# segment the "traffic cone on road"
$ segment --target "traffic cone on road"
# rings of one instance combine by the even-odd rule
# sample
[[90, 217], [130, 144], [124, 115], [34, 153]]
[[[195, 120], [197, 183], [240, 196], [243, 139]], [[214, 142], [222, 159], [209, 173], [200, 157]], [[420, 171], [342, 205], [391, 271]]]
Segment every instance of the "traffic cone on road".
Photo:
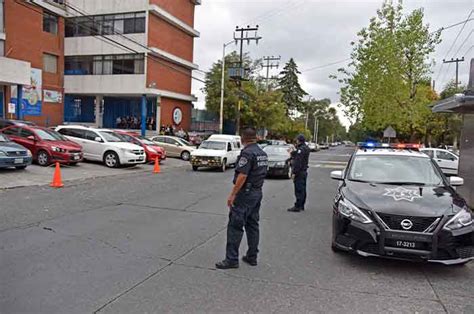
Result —
[[55, 171], [53, 176], [53, 180], [50, 185], [51, 187], [56, 188], [61, 188], [65, 185], [62, 183], [60, 166], [58, 162], [56, 162]]
[[158, 156], [155, 160], [154, 168], [153, 173], [155, 173], [156, 174], [161, 172], [160, 167], [159, 160]]

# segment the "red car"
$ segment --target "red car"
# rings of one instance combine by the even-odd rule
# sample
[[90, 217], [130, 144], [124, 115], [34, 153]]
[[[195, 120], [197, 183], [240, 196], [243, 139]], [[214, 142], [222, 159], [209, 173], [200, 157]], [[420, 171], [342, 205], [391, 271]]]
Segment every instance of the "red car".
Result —
[[47, 166], [54, 162], [58, 162], [66, 164], [74, 165], [83, 160], [83, 154], [81, 146], [63, 137], [60, 133], [50, 129], [36, 126], [14, 125], [0, 130], [1, 133], [8, 135], [12, 141], [25, 147], [31, 151], [34, 160], [41, 166]]
[[135, 132], [129, 131], [114, 131], [121, 135], [126, 141], [140, 146], [144, 148], [146, 155], [146, 159], [148, 163], [154, 162], [158, 157], [159, 162], [166, 159], [166, 154], [165, 150], [161, 147], [157, 146], [155, 143], [140, 135]]

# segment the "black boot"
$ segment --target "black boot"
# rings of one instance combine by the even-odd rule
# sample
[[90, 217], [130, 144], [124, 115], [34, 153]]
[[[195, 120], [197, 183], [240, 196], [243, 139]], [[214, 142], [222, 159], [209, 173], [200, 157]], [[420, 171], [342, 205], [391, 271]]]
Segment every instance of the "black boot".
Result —
[[250, 259], [246, 256], [243, 256], [242, 259], [242, 261], [252, 266], [257, 266], [257, 262], [256, 258], [254, 261], [254, 259]]
[[216, 263], [215, 266], [218, 269], [226, 269], [239, 268], [239, 263], [237, 262], [231, 262], [227, 260], [223, 260], [223, 261]]

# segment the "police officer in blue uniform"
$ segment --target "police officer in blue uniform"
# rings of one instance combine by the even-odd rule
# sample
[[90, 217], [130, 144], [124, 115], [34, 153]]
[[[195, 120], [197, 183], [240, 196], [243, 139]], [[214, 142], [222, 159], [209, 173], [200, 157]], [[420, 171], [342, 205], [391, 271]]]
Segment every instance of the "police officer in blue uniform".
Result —
[[306, 143], [305, 137], [301, 134], [296, 138], [297, 144], [296, 150], [292, 152], [292, 178], [294, 182], [294, 186], [296, 201], [294, 206], [288, 209], [289, 212], [297, 212], [304, 211], [305, 207], [306, 197], [307, 172], [310, 152], [310, 150]]
[[244, 147], [237, 161], [234, 179], [234, 187], [228, 199], [227, 204], [230, 209], [227, 231], [226, 257], [223, 261], [216, 263], [216, 268], [220, 269], [239, 268], [239, 247], [243, 236], [244, 228], [246, 233], [248, 244], [248, 250], [246, 254], [242, 259], [245, 263], [253, 266], [257, 266], [257, 260], [259, 240], [259, 212], [263, 195], [262, 190], [264, 180], [267, 174], [268, 162], [268, 155], [256, 144], [256, 130], [252, 128], [245, 128], [242, 133], [242, 139]]

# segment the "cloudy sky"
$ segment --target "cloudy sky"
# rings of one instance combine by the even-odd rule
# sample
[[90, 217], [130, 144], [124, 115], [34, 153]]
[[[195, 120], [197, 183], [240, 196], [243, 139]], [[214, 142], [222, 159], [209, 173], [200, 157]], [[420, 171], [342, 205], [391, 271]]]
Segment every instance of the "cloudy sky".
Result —
[[[345, 65], [347, 61], [325, 66], [348, 58], [351, 51], [349, 43], [356, 38], [356, 33], [363, 27], [368, 25], [370, 17], [374, 16], [380, 6], [383, 0], [208, 0], [203, 0], [202, 5], [197, 7], [196, 12], [195, 28], [201, 32], [201, 37], [195, 41], [195, 62], [199, 65], [201, 70], [207, 71], [216, 60], [222, 58], [222, 44], [232, 40], [234, 27], [259, 24], [260, 29], [258, 34], [263, 37], [258, 46], [254, 43], [244, 48], [255, 58], [271, 55], [281, 56], [283, 65], [291, 56], [295, 59], [302, 73], [300, 79], [303, 88], [314, 98], [330, 98], [335, 104], [339, 99], [338, 92], [340, 87], [336, 81], [328, 78], [330, 74], [336, 73], [337, 68]], [[472, 33], [474, 21], [469, 21], [459, 35], [462, 25], [443, 31], [442, 41], [433, 57], [438, 62], [433, 69], [437, 90], [455, 76], [455, 66], [442, 65], [443, 58], [460, 57], [464, 56], [467, 61], [474, 57], [474, 37]], [[466, 20], [474, 6], [474, 0], [404, 0], [405, 12], [418, 8], [424, 8], [426, 21], [434, 30]], [[201, 91], [203, 83], [193, 80], [193, 92], [199, 99], [196, 105], [202, 109], [205, 105], [204, 96]], [[460, 81], [465, 84], [468, 79], [468, 61], [460, 64]], [[228, 47], [226, 52], [235, 51], [236, 47], [233, 43]], [[204, 73], [194, 72], [195, 77], [204, 78]], [[274, 69], [272, 74], [276, 75], [282, 67], [278, 70]], [[453, 42], [459, 33], [458, 38], [452, 49]], [[345, 124], [349, 122], [340, 115]]]

